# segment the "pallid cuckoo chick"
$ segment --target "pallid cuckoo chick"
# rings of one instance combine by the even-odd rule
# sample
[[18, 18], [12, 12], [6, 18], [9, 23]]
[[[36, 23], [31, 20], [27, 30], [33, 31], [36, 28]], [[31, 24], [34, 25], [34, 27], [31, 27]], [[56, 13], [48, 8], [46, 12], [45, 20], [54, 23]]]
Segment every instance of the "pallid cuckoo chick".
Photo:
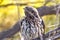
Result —
[[24, 40], [32, 40], [38, 37], [39, 37], [39, 40], [45, 40], [43, 38], [44, 32], [44, 28], [45, 28], [42, 18], [40, 17], [38, 12], [36, 8], [29, 6], [27, 6], [23, 9], [26, 11], [24, 11], [26, 16], [21, 22], [21, 35], [23, 36]]

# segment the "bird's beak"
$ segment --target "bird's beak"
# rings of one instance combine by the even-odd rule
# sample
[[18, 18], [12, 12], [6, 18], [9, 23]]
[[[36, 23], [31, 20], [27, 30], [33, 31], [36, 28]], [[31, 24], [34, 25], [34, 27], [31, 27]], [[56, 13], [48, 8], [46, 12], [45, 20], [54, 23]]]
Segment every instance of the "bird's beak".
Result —
[[29, 10], [26, 9], [28, 8], [24, 8], [24, 11], [30, 14], [31, 14]]

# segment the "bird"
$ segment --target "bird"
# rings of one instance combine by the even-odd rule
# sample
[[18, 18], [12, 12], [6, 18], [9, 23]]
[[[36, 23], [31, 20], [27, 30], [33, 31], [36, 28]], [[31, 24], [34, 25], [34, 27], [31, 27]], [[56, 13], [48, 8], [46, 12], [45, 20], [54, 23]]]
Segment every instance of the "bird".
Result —
[[25, 16], [23, 20], [22, 18], [21, 25], [21, 35], [23, 36], [24, 40], [32, 40], [38, 37], [41, 39], [39, 40], [43, 40], [43, 36], [45, 28], [44, 22], [43, 21], [41, 17], [40, 17], [38, 12], [37, 9], [31, 6], [26, 6], [24, 9]]

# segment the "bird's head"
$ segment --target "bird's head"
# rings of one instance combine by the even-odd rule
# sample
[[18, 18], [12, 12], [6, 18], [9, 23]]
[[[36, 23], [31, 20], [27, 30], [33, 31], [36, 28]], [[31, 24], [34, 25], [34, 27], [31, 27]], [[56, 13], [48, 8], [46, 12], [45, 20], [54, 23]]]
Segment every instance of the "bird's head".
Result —
[[23, 9], [25, 10], [25, 14], [27, 17], [34, 18], [34, 17], [38, 18], [38, 12], [36, 8], [29, 6], [27, 6]]

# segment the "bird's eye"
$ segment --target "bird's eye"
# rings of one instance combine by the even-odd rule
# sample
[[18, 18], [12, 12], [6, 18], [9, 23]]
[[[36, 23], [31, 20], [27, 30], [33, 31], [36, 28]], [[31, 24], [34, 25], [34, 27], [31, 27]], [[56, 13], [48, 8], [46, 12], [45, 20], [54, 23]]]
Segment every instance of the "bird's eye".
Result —
[[31, 13], [34, 13], [34, 11], [31, 11]]

